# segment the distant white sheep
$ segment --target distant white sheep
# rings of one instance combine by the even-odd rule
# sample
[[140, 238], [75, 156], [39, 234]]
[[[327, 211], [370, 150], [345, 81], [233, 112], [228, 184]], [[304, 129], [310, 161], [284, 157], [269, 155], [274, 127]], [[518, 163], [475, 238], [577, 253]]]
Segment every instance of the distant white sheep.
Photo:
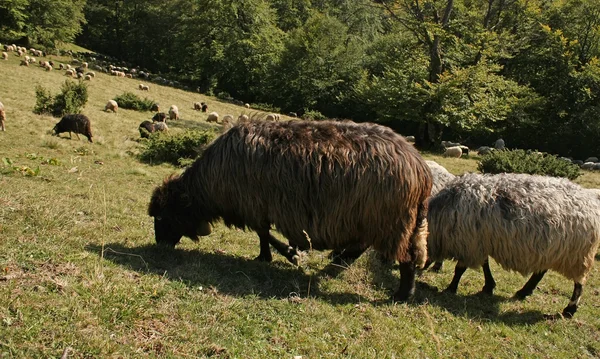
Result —
[[118, 103], [114, 100], [109, 100], [105, 106], [105, 111], [111, 111], [115, 113], [117, 112], [118, 108]]
[[279, 114], [275, 114], [271, 113], [272, 114], [268, 114], [265, 119], [267, 121], [278, 121], [280, 120], [280, 116]]
[[229, 123], [233, 123], [234, 120], [232, 115], [228, 114], [226, 115], [224, 115], [222, 121], [225, 124]]
[[178, 108], [176, 105], [172, 105], [169, 110], [169, 119], [172, 120], [178, 120], [179, 118], [179, 113]]
[[1, 131], [5, 131], [5, 126], [6, 114], [4, 105], [0, 101], [0, 129]]
[[6, 52], [2, 52], [2, 59], [4, 60], [8, 60], [8, 53]]
[[453, 146], [455, 147], [447, 147], [443, 155], [445, 157], [450, 157], [459, 158], [461, 157], [463, 152], [461, 147], [457, 146]]
[[210, 112], [208, 116], [206, 121], [209, 122], [213, 122], [218, 123], [219, 115], [217, 112]]
[[139, 84], [139, 89], [143, 91], [149, 91], [149, 86], [144, 84]]

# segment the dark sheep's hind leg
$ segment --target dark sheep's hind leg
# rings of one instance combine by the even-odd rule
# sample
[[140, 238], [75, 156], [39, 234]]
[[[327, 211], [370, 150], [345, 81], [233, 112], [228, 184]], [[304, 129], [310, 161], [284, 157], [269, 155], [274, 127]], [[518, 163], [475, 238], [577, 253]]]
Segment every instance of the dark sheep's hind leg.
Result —
[[577, 310], [579, 301], [582, 294], [582, 291], [583, 287], [581, 283], [575, 283], [573, 293], [570, 301], [568, 305], [563, 311], [562, 315], [566, 318], [572, 318]]
[[485, 294], [487, 294], [492, 295], [496, 285], [495, 279], [494, 281], [489, 264], [489, 260], [487, 258], [482, 266], [483, 268], [485, 282], [484, 286], [481, 292]]
[[467, 267], [457, 264], [455, 268], [455, 271], [454, 276], [451, 283], [450, 284], [444, 291], [445, 292], [456, 294], [459, 282], [460, 282], [461, 277], [464, 273], [466, 271]]
[[517, 291], [513, 297], [514, 299], [523, 300], [528, 296], [531, 295], [547, 271], [547, 270], [541, 271], [543, 272], [534, 273], [522, 288], [518, 291]]
[[333, 263], [339, 265], [351, 264], [363, 254], [365, 250], [361, 247], [348, 247], [341, 250], [337, 249], [331, 252], [330, 257]]
[[402, 302], [406, 301], [414, 295], [415, 289], [415, 279], [416, 269], [414, 263], [400, 263], [401, 280], [399, 289], [394, 293], [393, 298], [394, 301]]

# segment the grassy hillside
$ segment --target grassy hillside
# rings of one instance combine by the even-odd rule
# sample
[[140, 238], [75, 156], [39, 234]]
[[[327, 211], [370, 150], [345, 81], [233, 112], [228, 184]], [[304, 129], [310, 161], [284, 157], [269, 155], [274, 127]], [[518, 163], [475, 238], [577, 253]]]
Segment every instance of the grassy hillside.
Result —
[[[65, 79], [63, 72], [18, 66], [18, 58], [11, 54], [8, 61], [0, 61], [0, 98], [7, 110], [7, 132], [0, 134], [0, 178], [0, 357], [59, 357], [66, 352], [69, 358], [186, 357], [251, 358], [430, 358], [445, 357], [502, 358], [525, 357], [564, 358], [600, 356], [600, 265], [595, 267], [584, 290], [581, 307], [573, 320], [548, 320], [543, 315], [558, 313], [566, 306], [574, 284], [555, 273], [548, 273], [535, 293], [524, 303], [509, 299], [527, 280], [491, 264], [498, 285], [493, 298], [477, 295], [483, 284], [482, 272], [468, 270], [455, 296], [440, 292], [451, 280], [454, 265], [448, 261], [440, 274], [425, 272], [418, 280], [416, 299], [408, 304], [391, 304], [389, 297], [399, 284], [399, 271], [385, 268], [369, 253], [347, 268], [328, 265], [327, 252], [311, 252], [298, 269], [277, 254], [272, 264], [253, 262], [258, 253], [258, 237], [253, 233], [217, 226], [212, 234], [196, 244], [187, 239], [173, 252], [154, 249], [153, 224], [145, 211], [152, 190], [166, 176], [180, 169], [165, 165], [148, 166], [135, 159], [140, 148], [138, 124], [152, 115], [120, 109], [118, 114], [102, 112], [106, 101], [128, 90], [158, 101], [165, 111], [172, 103], [179, 106], [182, 121], [169, 123], [172, 132], [219, 125], [205, 123], [206, 114], [192, 110], [193, 101], [208, 101], [210, 111], [239, 115], [245, 109], [200, 95], [151, 84], [149, 93], [137, 91], [138, 81], [99, 74], [89, 85], [89, 101], [83, 113], [90, 117], [96, 143], [63, 134], [59, 139], [49, 134], [57, 119], [33, 114], [36, 84], [57, 92]], [[438, 161], [455, 174], [477, 170], [475, 159], [444, 159], [427, 153], [426, 158]], [[587, 174], [579, 179], [586, 187], [600, 187], [599, 175]]]

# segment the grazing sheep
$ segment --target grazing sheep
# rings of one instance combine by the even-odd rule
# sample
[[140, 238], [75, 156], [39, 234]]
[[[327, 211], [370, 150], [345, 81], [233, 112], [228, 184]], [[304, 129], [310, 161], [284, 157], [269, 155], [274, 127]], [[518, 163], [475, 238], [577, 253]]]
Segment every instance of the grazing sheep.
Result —
[[202, 108], [202, 104], [199, 102], [194, 102], [193, 106], [194, 110], [201, 110]]
[[92, 77], [89, 75], [85, 75], [84, 80], [89, 81], [91, 81]]
[[95, 72], [91, 71], [90, 71], [86, 73], [86, 75], [91, 77], [94, 78], [95, 76]]
[[176, 105], [172, 105], [168, 112], [170, 121], [171, 120], [178, 120], [179, 118], [179, 113], [178, 108]]
[[5, 126], [6, 114], [4, 105], [0, 101], [0, 129], [1, 131], [5, 131]]
[[452, 147], [447, 147], [443, 155], [445, 157], [450, 157], [459, 158], [461, 157], [463, 152], [461, 148], [462, 147], [456, 146]]
[[491, 175], [465, 174], [450, 183], [430, 200], [428, 217], [430, 234], [428, 240], [429, 259], [439, 261], [450, 257], [457, 260], [454, 278], [446, 290], [455, 293], [462, 275], [467, 268], [477, 268], [483, 266], [485, 285], [481, 291], [492, 294], [495, 284], [489, 267], [488, 256], [496, 260], [504, 269], [516, 271], [524, 275], [533, 274], [526, 284], [514, 296], [519, 299], [523, 299], [532, 293], [547, 270], [551, 269], [576, 282], [570, 303], [563, 311], [564, 317], [572, 317], [576, 310], [586, 278], [592, 267], [600, 239], [600, 202], [597, 196], [590, 196], [590, 192], [565, 179], [523, 174], [505, 174]]
[[206, 121], [209, 122], [213, 122], [218, 123], [219, 115], [217, 112], [211, 112], [208, 116]]
[[414, 143], [416, 139], [415, 140], [415, 136], [405, 136], [405, 139], [409, 142]]
[[594, 162], [586, 162], [581, 165], [581, 169], [588, 170], [592, 170], [595, 164]]
[[20, 62], [20, 66], [29, 66], [29, 62], [25, 60], [21, 60]]
[[52, 71], [53, 67], [49, 64], [48, 64], [45, 66], [45, 70], [48, 71]]
[[68, 76], [73, 77], [75, 73], [76, 72], [72, 69], [67, 69], [65, 73], [65, 76]]
[[238, 117], [238, 121], [247, 121], [249, 120], [249, 116], [244, 114], [243, 114]]
[[118, 109], [118, 103], [114, 100], [109, 100], [105, 106], [104, 112], [105, 111], [111, 111], [115, 113], [117, 113]]
[[290, 112], [289, 111], [288, 116], [295, 118], [298, 117], [297, 113], [295, 112]]
[[151, 109], [149, 109], [153, 112], [159, 112], [160, 108], [159, 104], [155, 103], [151, 106]]
[[88, 117], [82, 114], [67, 114], [57, 123], [53, 129], [54, 134], [57, 136], [61, 133], [68, 132], [71, 139], [71, 132], [75, 133], [78, 139], [79, 139], [78, 133], [87, 137], [89, 141], [93, 143], [92, 136], [90, 121]]
[[249, 109], [250, 108], [250, 104], [249, 103], [245, 103], [244, 107], [245, 105], [245, 108]]
[[8, 60], [8, 56], [7, 52], [2, 52], [2, 59], [4, 60]]
[[158, 112], [160, 113], [156, 113], [152, 118], [152, 121], [155, 122], [165, 122], [167, 117], [167, 115], [163, 112]]
[[485, 146], [481, 146], [476, 150], [478, 154], [478, 155], [483, 156], [483, 155], [487, 155], [493, 152], [494, 149], [490, 148], [492, 147]]
[[202, 112], [207, 112], [208, 106], [208, 105], [204, 103], [203, 105], [202, 103]]
[[65, 68], [64, 64], [60, 63], [59, 66], [59, 70], [64, 70]]
[[[211, 232], [210, 224], [222, 218], [226, 225], [255, 230], [260, 238], [260, 254], [257, 260], [272, 261], [270, 245], [294, 264], [298, 262], [297, 249], [363, 250], [371, 246], [387, 260], [399, 260], [401, 275], [400, 287], [394, 294], [394, 300], [407, 300], [414, 292], [415, 269], [426, 262], [427, 202], [431, 189], [431, 172], [415, 148], [389, 128], [371, 123], [358, 124], [350, 121], [326, 121], [318, 122], [296, 121], [271, 122], [252, 120], [238, 123], [208, 146], [199, 159], [181, 175], [168, 178], [153, 192], [148, 212], [154, 219], [156, 243], [174, 247], [184, 235], [194, 240]], [[289, 246], [281, 242], [269, 233], [272, 225], [289, 240]]]
[[[144, 84], [139, 84], [139, 89], [143, 91], [149, 91], [149, 86]], [[120, 76], [119, 74], [118, 76]]]
[[505, 141], [501, 138], [497, 140], [496, 140], [494, 144], [494, 148], [497, 150], [504, 150], [505, 148]]
[[280, 119], [280, 115], [278, 114], [268, 114], [265, 118], [266, 121], [279, 121]]
[[141, 138], [149, 138], [150, 134], [151, 133], [159, 131], [168, 131], [168, 126], [163, 122], [155, 122], [155, 123], [148, 121], [143, 121], [139, 126], [139, 130]]
[[233, 120], [233, 115], [227, 114], [228, 115], [224, 115], [222, 121], [223, 124], [233, 123], [234, 119]]
[[599, 161], [597, 157], [591, 157], [587, 158], [584, 162], [593, 162], [595, 163]]

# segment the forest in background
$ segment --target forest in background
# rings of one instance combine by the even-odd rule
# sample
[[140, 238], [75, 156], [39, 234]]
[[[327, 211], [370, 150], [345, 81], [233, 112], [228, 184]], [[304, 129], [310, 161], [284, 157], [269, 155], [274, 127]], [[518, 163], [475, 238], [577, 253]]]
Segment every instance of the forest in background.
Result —
[[206, 94], [229, 96], [245, 102], [270, 104], [286, 112], [317, 111], [328, 117], [383, 123], [406, 135], [417, 135], [417, 146], [423, 149], [434, 148], [444, 139], [458, 140], [471, 145], [488, 145], [501, 136], [509, 147], [529, 148], [582, 159], [600, 152], [600, 0], [377, 0], [174, 0], [170, 1], [148, 0], [0, 0], [0, 42], [52, 49], [62, 42], [71, 42], [177, 80]]

